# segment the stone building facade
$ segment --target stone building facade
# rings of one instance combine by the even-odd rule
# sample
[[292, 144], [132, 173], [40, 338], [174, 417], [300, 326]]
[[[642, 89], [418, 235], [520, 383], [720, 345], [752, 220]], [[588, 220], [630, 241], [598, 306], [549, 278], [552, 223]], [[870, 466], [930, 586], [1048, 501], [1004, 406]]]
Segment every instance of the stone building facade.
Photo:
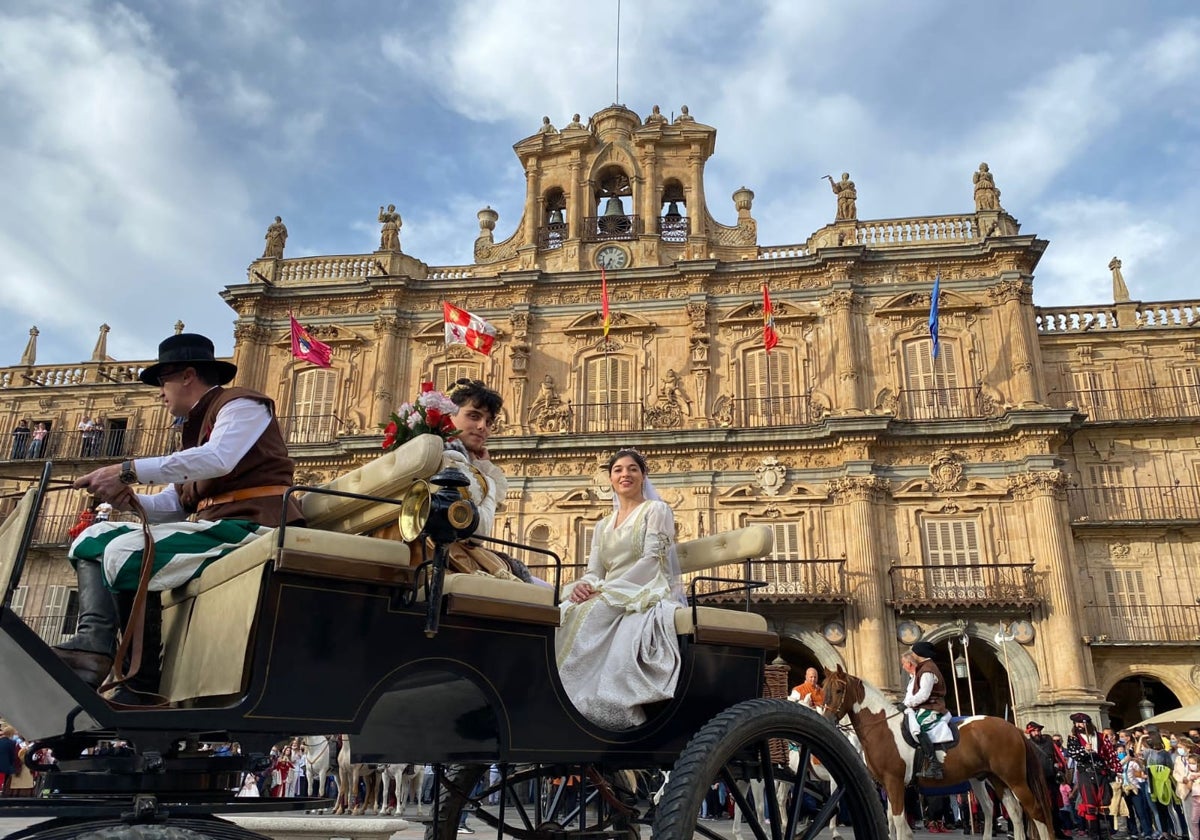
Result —
[[[611, 507], [601, 463], [615, 448], [634, 445], [647, 455], [657, 487], [676, 512], [680, 540], [762, 522], [776, 530], [775, 554], [747, 566], [762, 588], [713, 598], [764, 613], [783, 637], [781, 654], [800, 675], [806, 665], [843, 666], [884, 688], [900, 688], [899, 652], [921, 637], [939, 646], [944, 673], [970, 675], [954, 681], [959, 709], [1036, 718], [1061, 732], [1077, 709], [1131, 723], [1142, 706], [1200, 702], [1200, 586], [1194, 580], [1200, 549], [1200, 362], [1196, 355], [1200, 301], [1146, 304], [1130, 300], [1115, 261], [1115, 304], [1057, 309], [1034, 307], [1031, 283], [1047, 242], [1019, 231], [984, 165], [975, 175], [973, 213], [868, 221], [839, 181], [835, 219], [796, 245], [759, 245], [750, 189], [735, 191], [728, 226], [712, 215], [703, 180], [717, 132], [685, 112], [672, 120], [615, 106], [559, 129], [549, 123], [514, 147], [526, 173], [524, 213], [507, 239], [497, 242], [498, 213], [481, 209], [472, 264], [432, 267], [400, 249], [400, 215], [381, 211], [381, 249], [368, 255], [261, 258], [220, 294], [235, 312], [237, 382], [275, 397], [303, 484], [327, 480], [378, 454], [381, 423], [427, 379], [442, 387], [462, 376], [486, 380], [505, 396], [491, 451], [511, 479], [495, 535], [554, 550], [570, 565], [585, 562], [592, 527]], [[175, 440], [155, 391], [135, 384], [140, 363], [109, 360], [102, 330], [92, 361], [78, 365], [38, 365], [34, 334], [22, 364], [0, 370], [6, 419], [52, 422], [57, 475], [83, 473], [99, 460], [169, 451]], [[25, 616], [51, 636], [69, 626], [72, 577], [62, 555], [65, 532], [87, 500], [55, 493], [16, 598]], [[499, 333], [491, 356], [444, 343], [443, 300], [486, 318]], [[289, 310], [334, 351], [330, 368], [317, 368], [291, 355]], [[30, 470], [15, 445], [0, 467], [10, 486]], [[764, 288], [769, 290], [779, 345], [763, 349]], [[929, 314], [935, 277], [940, 277], [938, 354], [934, 356]], [[102, 417], [105, 433], [87, 450], [81, 417]], [[612, 310], [607, 336], [601, 318], [601, 266]]]

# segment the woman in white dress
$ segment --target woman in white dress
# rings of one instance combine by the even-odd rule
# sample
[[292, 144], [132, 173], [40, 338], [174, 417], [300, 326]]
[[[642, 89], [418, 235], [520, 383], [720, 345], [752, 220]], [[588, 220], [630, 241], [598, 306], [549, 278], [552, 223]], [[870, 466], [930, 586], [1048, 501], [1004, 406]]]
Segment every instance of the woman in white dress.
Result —
[[563, 686], [575, 707], [592, 722], [611, 730], [629, 729], [647, 721], [644, 705], [672, 698], [680, 671], [680, 655], [674, 625], [674, 610], [686, 605], [679, 584], [678, 562], [674, 551], [674, 520], [671, 510], [658, 496], [647, 477], [645, 458], [634, 450], [621, 450], [609, 461], [608, 470], [614, 494], [614, 513], [596, 525], [587, 573], [564, 589], [561, 624], [556, 639], [557, 662]]

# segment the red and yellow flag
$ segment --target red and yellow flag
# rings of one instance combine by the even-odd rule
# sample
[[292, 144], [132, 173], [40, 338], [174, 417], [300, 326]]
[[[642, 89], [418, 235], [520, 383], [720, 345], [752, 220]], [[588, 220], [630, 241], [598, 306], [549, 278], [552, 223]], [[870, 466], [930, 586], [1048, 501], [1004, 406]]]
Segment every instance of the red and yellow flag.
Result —
[[779, 338], [775, 326], [772, 306], [769, 294], [768, 286], [764, 283], [762, 286], [763, 298], [763, 342], [765, 351], [769, 353], [779, 342]]
[[607, 338], [610, 328], [610, 316], [609, 301], [607, 287], [606, 275], [603, 265], [600, 269], [601, 277], [601, 288], [602, 320], [603, 336]]

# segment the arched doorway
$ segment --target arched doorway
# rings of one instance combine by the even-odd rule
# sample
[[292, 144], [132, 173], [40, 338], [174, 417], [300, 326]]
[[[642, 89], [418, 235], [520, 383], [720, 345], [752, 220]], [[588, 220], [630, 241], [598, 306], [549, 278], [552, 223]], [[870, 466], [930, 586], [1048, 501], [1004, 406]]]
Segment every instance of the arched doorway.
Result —
[[1012, 696], [1008, 670], [993, 646], [973, 637], [966, 647], [962, 644], [962, 637], [957, 635], [948, 637], [943, 635], [933, 642], [938, 654], [933, 658], [948, 683], [946, 702], [951, 711], [965, 716], [975, 714], [996, 716], [1013, 721]]
[[788, 636], [781, 635], [779, 655], [789, 666], [788, 687], [793, 687], [804, 681], [807, 668], [817, 668], [819, 681], [824, 678], [824, 669], [816, 654], [807, 646], [798, 639]]
[[1116, 683], [1108, 693], [1106, 699], [1111, 705], [1108, 714], [1111, 726], [1115, 729], [1122, 729], [1130, 727], [1149, 717], [1180, 707], [1182, 703], [1174, 693], [1154, 676], [1137, 674], [1123, 679]]

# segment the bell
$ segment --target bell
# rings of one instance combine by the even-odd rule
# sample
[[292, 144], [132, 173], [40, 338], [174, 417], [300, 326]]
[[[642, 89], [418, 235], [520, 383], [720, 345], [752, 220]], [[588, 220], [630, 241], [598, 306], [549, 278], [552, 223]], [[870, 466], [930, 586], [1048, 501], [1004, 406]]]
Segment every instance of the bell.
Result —
[[624, 216], [625, 212], [620, 197], [612, 196], [607, 199], [603, 216]]
[[550, 213], [548, 222], [550, 225], [563, 224], [564, 220], [562, 209], [553, 209]]
[[669, 204], [667, 212], [665, 215], [665, 219], [672, 222], [682, 220], [682, 215], [678, 206], [678, 202], [673, 200]]

